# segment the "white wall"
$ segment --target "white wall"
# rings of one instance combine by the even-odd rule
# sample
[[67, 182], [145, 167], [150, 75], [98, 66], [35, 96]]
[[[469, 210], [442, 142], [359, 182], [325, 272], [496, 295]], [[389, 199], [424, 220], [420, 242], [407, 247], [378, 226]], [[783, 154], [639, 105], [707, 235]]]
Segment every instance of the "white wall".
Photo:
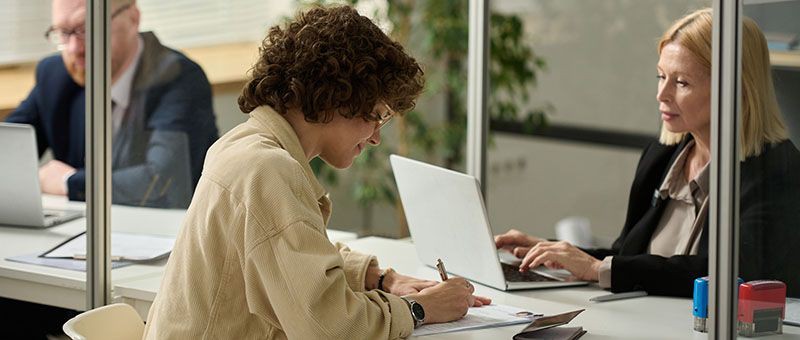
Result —
[[230, 42], [253, 41], [261, 41], [264, 37], [268, 27], [287, 16], [291, 16], [294, 12], [294, 1], [236, 0], [232, 1], [226, 0], [139, 0], [137, 3], [142, 13], [141, 29], [144, 31], [155, 30], [164, 44], [173, 47], [182, 48], [196, 46], [204, 46]]
[[49, 1], [35, 0], [0, 0], [0, 12], [4, 18], [0, 23], [0, 65], [35, 61], [47, 54], [55, 52], [56, 48], [44, 38], [44, 34], [51, 24], [51, 7]]
[[[281, 0], [266, 1], [262, 0], [172, 0], [168, 1], [154, 0], [138, 0], [137, 4], [142, 13], [140, 27], [142, 31], [154, 30], [165, 45], [175, 48], [212, 45], [221, 43], [262, 40], [268, 27], [287, 16], [293, 15], [296, 2]], [[51, 1], [43, 0], [0, 0], [0, 11], [3, 15], [4, 20], [0, 22], [0, 65], [36, 61], [48, 54], [56, 52], [56, 48], [42, 36], [51, 24]]]

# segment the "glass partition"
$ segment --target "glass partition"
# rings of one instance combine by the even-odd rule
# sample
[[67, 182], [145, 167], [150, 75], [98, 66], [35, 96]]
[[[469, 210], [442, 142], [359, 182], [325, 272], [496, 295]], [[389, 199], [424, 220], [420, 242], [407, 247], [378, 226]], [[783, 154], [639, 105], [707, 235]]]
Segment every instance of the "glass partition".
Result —
[[[738, 212], [739, 246], [738, 273], [746, 283], [739, 287], [738, 324], [740, 336], [753, 336], [779, 330], [781, 310], [777, 305], [768, 306], [770, 301], [782, 303], [784, 298], [800, 298], [800, 265], [793, 251], [800, 240], [796, 227], [800, 216], [800, 201], [795, 197], [800, 187], [800, 154], [796, 148], [799, 107], [796, 94], [800, 90], [797, 42], [800, 26], [794, 18], [800, 13], [800, 1], [767, 2], [745, 2], [740, 41], [742, 52], [740, 131], [736, 139], [740, 149], [739, 208]], [[792, 314], [787, 310], [785, 315], [790, 319]], [[793, 330], [787, 328], [786, 333], [794, 334]], [[755, 282], [767, 279], [771, 282]]]
[[[202, 85], [205, 81], [185, 67], [161, 67], [146, 79], [135, 78], [134, 82], [144, 83], [133, 89], [148, 94], [148, 99], [163, 96], [162, 104], [173, 97], [168, 88], [174, 82], [187, 81], [191, 86], [182, 88], [168, 114], [157, 107], [145, 107], [152, 115], [131, 125], [116, 122], [115, 146], [130, 149], [113, 157], [117, 168], [113, 175], [115, 204], [147, 208], [186, 209], [197, 182], [205, 151], [216, 136], [221, 136], [249, 117], [240, 111], [237, 101], [250, 69], [258, 56], [258, 47], [269, 28], [294, 15], [297, 9], [306, 8], [317, 1], [271, 2], [243, 0], [235, 5], [223, 1], [207, 0], [199, 3], [142, 1], [136, 3], [142, 43], [158, 38], [161, 44], [182, 53], [201, 68], [210, 86]], [[358, 235], [408, 236], [388, 159], [389, 154], [396, 153], [463, 171], [465, 153], [466, 107], [467, 1], [395, 2], [356, 1], [356, 8], [404, 46], [422, 65], [425, 73], [426, 87], [415, 108], [400, 119], [392, 119], [381, 131], [382, 142], [379, 147], [366, 149], [351, 168], [338, 172], [317, 159], [311, 164], [335, 204], [328, 228]], [[119, 18], [129, 16], [127, 9], [120, 12]], [[327, 4], [346, 3], [334, 1], [320, 1]], [[141, 61], [152, 55], [143, 52]], [[139, 136], [126, 142], [128, 136]], [[141, 133], [124, 129], [140, 129]]]
[[[630, 187], [643, 148], [658, 137], [661, 122], [656, 94], [658, 53], [656, 44], [669, 25], [689, 10], [707, 5], [704, 1], [635, 2], [601, 1], [589, 4], [578, 1], [538, 1], [522, 4], [511, 1], [492, 1], [495, 10], [519, 18], [523, 29], [522, 43], [530, 47], [529, 67], [534, 76], [526, 82], [521, 95], [509, 95], [498, 90], [500, 99], [493, 98], [494, 102], [508, 101], [517, 113], [509, 121], [500, 107], [495, 107], [492, 118], [492, 142], [488, 154], [488, 197], [491, 220], [496, 233], [512, 227], [548, 238], [556, 237], [554, 226], [563, 219], [577, 216], [573, 221], [583, 225], [590, 224], [594, 242], [601, 246], [610, 246], [619, 233], [625, 220]], [[526, 202], [532, 209], [521, 209], [510, 202]]]
[[[531, 76], [518, 82], [506, 73], [492, 79], [491, 143], [488, 153], [487, 202], [493, 232], [497, 235], [515, 229], [535, 238], [544, 247], [554, 247], [551, 254], [561, 254], [561, 245], [547, 243], [549, 238], [568, 241], [563, 258], [553, 255], [540, 263], [567, 269], [578, 278], [593, 281], [613, 292], [644, 290], [654, 296], [652, 308], [668, 310], [686, 308], [687, 315], [671, 314], [664, 318], [677, 321], [690, 316], [693, 279], [707, 274], [707, 251], [691, 247], [691, 226], [682, 222], [696, 220], [697, 210], [686, 208], [684, 215], [677, 215], [671, 202], [684, 197], [676, 194], [682, 166], [674, 169], [675, 187], [664, 184], [681, 140], [658, 143], [662, 127], [683, 108], [674, 103], [686, 80], [683, 74], [690, 71], [707, 83], [699, 99], [705, 106], [704, 115], [709, 115], [710, 95], [710, 65], [696, 69], [675, 69], [686, 60], [659, 43], [674, 24], [689, 13], [710, 5], [709, 1], [540, 1], [522, 2], [493, 0], [491, 5], [495, 11], [520, 21], [520, 43], [527, 46], [527, 61], [510, 64], [513, 76], [528, 71]], [[545, 299], [561, 296], [577, 299], [580, 292], [525, 292], [526, 296]], [[493, 50], [492, 65], [515, 60]], [[668, 332], [667, 322], [661, 324], [647, 323], [657, 335], [659, 327]], [[508, 248], [522, 257], [534, 250]], [[568, 262], [565, 257], [579, 255], [583, 261]], [[687, 127], [681, 125], [677, 130], [688, 133]], [[697, 113], [686, 107], [686, 116]], [[511, 78], [514, 86], [505, 85]]]
[[[79, 95], [71, 95], [80, 91], [62, 59], [62, 52], [69, 48], [80, 49], [80, 39], [84, 31], [83, 21], [78, 18], [65, 18], [50, 1], [36, 2], [5, 0], [0, 3], [7, 17], [0, 26], [0, 117], [0, 154], [4, 158], [0, 163], [0, 233], [2, 278], [0, 282], [0, 314], [4, 315], [3, 327], [10, 338], [44, 338], [45, 334], [58, 335], [64, 322], [86, 306], [85, 279], [85, 262], [73, 259], [78, 254], [70, 252], [67, 259], [54, 259], [53, 248], [84, 231], [83, 204], [69, 201], [66, 196], [69, 176], [76, 167], [82, 167], [83, 135], [72, 135], [67, 131], [71, 125], [83, 129], [83, 104]], [[74, 140], [81, 144], [72, 149], [67, 145]]]
[[[111, 254], [113, 261], [112, 279], [115, 296], [131, 296], [130, 291], [157, 290], [165, 269], [167, 257], [180, 231], [200, 178], [208, 150], [217, 139], [249, 117], [238, 109], [237, 98], [258, 55], [258, 48], [268, 28], [294, 12], [294, 4], [280, 1], [219, 1], [215, 0], [162, 2], [145, 0], [135, 1], [110, 1], [111, 62], [110, 97], [110, 130], [113, 140], [111, 154]], [[133, 304], [142, 318], [146, 320], [149, 307], [122, 298], [122, 302]]]

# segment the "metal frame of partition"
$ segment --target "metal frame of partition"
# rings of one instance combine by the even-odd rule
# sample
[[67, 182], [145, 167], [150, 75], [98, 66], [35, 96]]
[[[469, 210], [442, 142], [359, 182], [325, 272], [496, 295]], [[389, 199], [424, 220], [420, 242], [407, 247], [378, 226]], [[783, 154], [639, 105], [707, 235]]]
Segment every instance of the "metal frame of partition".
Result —
[[86, 175], [87, 267], [86, 274], [87, 310], [110, 304], [111, 277], [110, 250], [111, 161], [111, 98], [110, 90], [111, 76], [109, 0], [87, 0], [86, 37], [86, 86], [85, 90], [86, 158], [85, 163]]
[[488, 62], [490, 57], [489, 52], [489, 0], [469, 0], [468, 79], [467, 100], [468, 104], [467, 121], [467, 143], [466, 166], [467, 173], [472, 175], [479, 180], [482, 191], [485, 195], [486, 187], [486, 149], [489, 123], [488, 116], [488, 93], [489, 83]]
[[739, 186], [740, 182], [738, 137], [741, 118], [739, 113], [741, 108], [741, 68], [742, 4], [740, 0], [713, 0], [714, 11], [712, 45], [712, 96], [711, 135], [710, 210], [709, 271], [711, 282], [710, 286], [709, 311], [710, 324], [709, 337], [713, 339], [731, 339], [737, 336], [737, 308], [738, 292], [737, 285], [739, 250]]

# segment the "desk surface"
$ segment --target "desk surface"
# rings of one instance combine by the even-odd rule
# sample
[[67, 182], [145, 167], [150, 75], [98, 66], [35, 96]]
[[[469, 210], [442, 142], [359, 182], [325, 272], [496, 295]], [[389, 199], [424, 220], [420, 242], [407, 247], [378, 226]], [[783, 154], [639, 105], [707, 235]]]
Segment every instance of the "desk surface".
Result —
[[[86, 301], [85, 292], [86, 273], [82, 272], [8, 261], [6, 258], [11, 256], [40, 253], [85, 230], [85, 217], [46, 229], [35, 229], [11, 227], [0, 227], [0, 239], [3, 245], [0, 249], [0, 296], [78, 310], [84, 310]], [[113, 206], [111, 212], [112, 230], [116, 231], [137, 232], [172, 236], [176, 235], [185, 214], [185, 210], [174, 210]], [[152, 264], [138, 264], [112, 270], [112, 280], [113, 284], [149, 277], [160, 272], [163, 265], [163, 261]], [[80, 210], [84, 209], [83, 203], [69, 202], [64, 198], [47, 197], [43, 201], [47, 208], [64, 208]]]
[[[85, 230], [85, 219], [81, 218], [61, 225], [46, 229], [35, 229], [11, 227], [0, 227], [0, 240], [3, 244], [0, 248], [0, 296], [20, 300], [79, 310], [85, 310], [86, 297], [85, 292], [86, 273], [77, 271], [15, 262], [4, 260], [11, 256], [40, 253]], [[112, 230], [139, 233], [175, 236], [180, 228], [186, 210], [159, 209], [118, 206], [112, 206], [111, 214]], [[112, 285], [118, 285], [131, 281], [142, 280], [153, 277], [161, 278], [166, 260], [150, 264], [136, 264], [112, 270]], [[44, 196], [43, 203], [47, 208], [84, 210], [84, 204], [80, 202], [70, 202], [62, 197]], [[349, 240], [358, 237], [355, 233], [330, 230], [328, 235], [335, 240]]]
[[[215, 91], [232, 86], [241, 87], [247, 78], [247, 72], [258, 56], [258, 42], [240, 42], [211, 46], [187, 48], [182, 50], [188, 57], [196, 62], [202, 67]], [[35, 84], [35, 63], [27, 63], [25, 64], [0, 67], [0, 121], [23, 101]]]
[[[707, 339], [707, 334], [692, 331], [693, 320], [691, 312], [692, 303], [690, 299], [658, 297], [646, 297], [601, 303], [590, 302], [589, 298], [608, 293], [595, 286], [536, 290], [509, 293], [476, 284], [476, 294], [490, 297], [497, 303], [525, 308], [535, 313], [555, 314], [582, 308], [587, 309], [570, 324], [584, 327], [589, 332], [581, 339]], [[436, 280], [438, 276], [436, 271], [421, 264], [416, 257], [414, 245], [408, 242], [374, 237], [369, 237], [346, 242], [353, 250], [377, 255], [383, 266], [390, 266], [405, 274]], [[160, 284], [160, 277], [151, 277], [138, 280], [128, 280], [115, 285], [115, 293], [120, 300], [133, 305], [142, 313], [146, 314]], [[436, 335], [423, 337], [427, 339], [509, 339], [523, 326], [518, 325], [505, 327]], [[770, 339], [796, 338], [800, 336], [800, 328], [784, 326], [784, 336], [771, 336]]]

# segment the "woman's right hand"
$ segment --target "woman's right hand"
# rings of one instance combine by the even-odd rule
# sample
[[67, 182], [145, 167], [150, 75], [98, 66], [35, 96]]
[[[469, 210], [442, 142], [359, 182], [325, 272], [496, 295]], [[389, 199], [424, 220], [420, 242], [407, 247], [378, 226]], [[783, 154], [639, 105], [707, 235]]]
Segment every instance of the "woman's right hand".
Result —
[[530, 249], [540, 242], [547, 240], [525, 234], [515, 229], [512, 229], [503, 234], [497, 235], [494, 237], [496, 246], [499, 249], [503, 248], [507, 250], [517, 257], [522, 258], [528, 253]]
[[474, 286], [466, 280], [458, 277], [454, 277], [429, 288], [424, 289], [416, 294], [407, 295], [408, 298], [413, 300], [422, 305], [425, 312], [425, 323], [439, 323], [457, 320], [466, 315], [469, 307], [473, 306], [477, 307], [491, 303], [491, 299], [472, 295], [474, 291]]

